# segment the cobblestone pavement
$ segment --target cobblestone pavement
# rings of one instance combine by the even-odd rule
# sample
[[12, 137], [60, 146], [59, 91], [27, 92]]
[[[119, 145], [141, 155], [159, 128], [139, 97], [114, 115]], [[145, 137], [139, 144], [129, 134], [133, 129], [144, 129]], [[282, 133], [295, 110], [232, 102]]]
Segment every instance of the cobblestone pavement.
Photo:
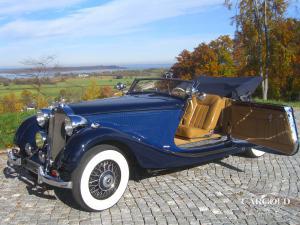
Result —
[[[238, 156], [231, 156], [220, 161], [180, 171], [167, 173], [149, 177], [138, 182], [130, 181], [129, 186], [123, 197], [116, 206], [99, 213], [91, 213], [80, 211], [71, 207], [73, 203], [69, 199], [69, 193], [63, 193], [51, 190], [46, 192], [34, 186], [30, 180], [5, 173], [5, 166], [6, 156], [0, 156], [0, 185], [1, 189], [0, 196], [0, 224], [140, 224], [244, 224], [300, 224], [300, 154], [290, 157], [268, 154], [258, 159], [251, 159]], [[300, 126], [300, 110], [296, 114]], [[57, 199], [62, 199], [64, 203]]]

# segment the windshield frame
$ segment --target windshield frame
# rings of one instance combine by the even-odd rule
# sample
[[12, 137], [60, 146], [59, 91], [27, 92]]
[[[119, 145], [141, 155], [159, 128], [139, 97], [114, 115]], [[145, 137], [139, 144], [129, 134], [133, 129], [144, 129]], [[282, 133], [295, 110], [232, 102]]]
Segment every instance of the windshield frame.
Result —
[[[175, 98], [184, 99], [178, 96], [172, 95], [165, 92], [150, 91], [144, 92], [139, 92], [133, 91], [133, 90], [135, 86], [139, 81], [148, 80], [152, 80], [154, 81], [159, 80], [172, 81], [183, 82], [190, 83], [193, 90], [195, 83], [195, 81], [193, 80], [185, 80], [173, 78], [136, 78], [131, 85], [127, 93], [128, 94], [147, 94], [152, 93], [164, 95], [170, 96]], [[186, 95], [186, 99], [187, 98], [191, 95], [187, 93]]]

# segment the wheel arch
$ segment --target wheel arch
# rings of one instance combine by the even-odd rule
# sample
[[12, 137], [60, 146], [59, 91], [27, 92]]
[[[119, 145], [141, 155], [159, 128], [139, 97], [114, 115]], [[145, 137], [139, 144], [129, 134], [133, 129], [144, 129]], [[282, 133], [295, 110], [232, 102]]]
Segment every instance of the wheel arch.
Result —
[[130, 146], [125, 143], [121, 141], [112, 140], [106, 139], [108, 140], [102, 140], [93, 144], [88, 148], [90, 149], [97, 146], [104, 145], [110, 145], [116, 147], [121, 150], [125, 157], [128, 161], [130, 167], [134, 167], [138, 165], [139, 166], [138, 160], [137, 159], [134, 153], [131, 149]]
[[104, 145], [109, 145], [114, 146], [122, 151], [125, 157], [128, 161], [129, 166], [131, 167], [130, 171], [134, 171], [133, 167], [140, 167], [140, 164], [133, 148], [135, 146], [132, 140], [127, 136], [120, 132], [116, 131], [112, 129], [103, 128], [98, 130], [87, 129], [87, 130], [74, 136], [67, 144], [64, 150], [64, 154], [62, 154], [62, 158], [56, 161], [62, 161], [64, 166], [65, 170], [71, 173], [75, 170], [77, 166], [85, 155], [93, 148], [97, 146]]

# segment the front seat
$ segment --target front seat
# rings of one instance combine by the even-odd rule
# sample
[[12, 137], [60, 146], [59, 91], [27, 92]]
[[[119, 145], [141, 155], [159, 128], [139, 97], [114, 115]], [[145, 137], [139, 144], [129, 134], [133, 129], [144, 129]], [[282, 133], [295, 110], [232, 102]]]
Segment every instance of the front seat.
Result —
[[222, 110], [225, 106], [225, 100], [220, 97], [216, 95], [206, 95], [201, 99], [195, 96], [192, 96], [188, 103], [185, 113], [177, 130], [176, 135], [181, 137], [190, 139], [195, 138], [209, 137], [213, 134], [213, 130], [215, 129]]

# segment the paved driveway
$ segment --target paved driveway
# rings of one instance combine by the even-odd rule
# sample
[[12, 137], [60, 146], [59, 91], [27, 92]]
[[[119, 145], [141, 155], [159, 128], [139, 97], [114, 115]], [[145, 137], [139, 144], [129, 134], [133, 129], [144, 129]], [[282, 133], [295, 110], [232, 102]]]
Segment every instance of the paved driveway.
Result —
[[[300, 224], [300, 153], [292, 157], [287, 157], [268, 154], [258, 159], [252, 159], [236, 156], [232, 156], [215, 163], [211, 163], [190, 169], [149, 177], [137, 182], [130, 181], [129, 186], [123, 197], [116, 206], [100, 213], [90, 213], [79, 211], [70, 200], [69, 193], [46, 191], [34, 186], [25, 173], [21, 172], [26, 178], [18, 177], [14, 174], [4, 172], [6, 157], [5, 155], [0, 156], [0, 184], [0, 224], [7, 224], [146, 224], [260, 224]], [[297, 112], [298, 128], [300, 124], [300, 112]]]

